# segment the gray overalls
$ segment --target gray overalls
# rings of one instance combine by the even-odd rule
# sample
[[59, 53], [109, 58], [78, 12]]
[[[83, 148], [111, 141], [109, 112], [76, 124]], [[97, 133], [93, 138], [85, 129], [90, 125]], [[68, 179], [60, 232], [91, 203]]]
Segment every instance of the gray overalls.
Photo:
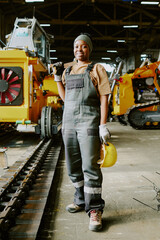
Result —
[[94, 86], [90, 77], [90, 72], [93, 67], [93, 64], [89, 64], [87, 68], [83, 74], [78, 74], [70, 75], [71, 67], [66, 70], [65, 81], [66, 81], [65, 96], [62, 130], [63, 135], [63, 139], [65, 147], [65, 154], [68, 172], [68, 174], [76, 190], [74, 197], [75, 204], [85, 206], [85, 210], [89, 213], [93, 209], [99, 210], [103, 211], [104, 205], [104, 201], [101, 197], [102, 186], [102, 175], [101, 171], [97, 162], [100, 156], [100, 142], [99, 135], [100, 113], [100, 102], [98, 97]]

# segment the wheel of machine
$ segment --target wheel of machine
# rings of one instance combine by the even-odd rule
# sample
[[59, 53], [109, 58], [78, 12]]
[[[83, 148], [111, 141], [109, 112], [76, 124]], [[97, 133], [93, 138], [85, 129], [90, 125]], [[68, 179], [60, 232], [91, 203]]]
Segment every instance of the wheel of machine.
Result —
[[47, 112], [46, 113], [47, 117], [46, 122], [46, 129], [47, 137], [52, 137], [52, 122], [53, 116], [52, 118], [53, 114], [53, 108], [49, 106], [48, 108], [47, 106]]
[[46, 106], [42, 108], [41, 117], [41, 124], [40, 122], [41, 128], [41, 136], [42, 138], [46, 137], [51, 138], [52, 136], [52, 121], [53, 111], [52, 107], [48, 106]]
[[45, 136], [45, 107], [43, 107], [41, 113], [41, 118], [40, 122], [41, 130], [41, 137], [44, 138]]
[[128, 116], [128, 120], [131, 126], [136, 129], [142, 129], [144, 127], [145, 121], [145, 117], [143, 113], [145, 113], [137, 109], [133, 109], [133, 111], [132, 109]]
[[120, 115], [117, 117], [120, 123], [121, 124], [126, 126], [127, 124], [126, 119], [125, 121], [124, 115]]

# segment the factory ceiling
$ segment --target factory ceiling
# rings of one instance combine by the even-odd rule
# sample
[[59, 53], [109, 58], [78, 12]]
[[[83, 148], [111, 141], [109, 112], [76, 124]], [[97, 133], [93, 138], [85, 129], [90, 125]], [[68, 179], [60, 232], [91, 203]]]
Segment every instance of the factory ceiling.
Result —
[[[160, 43], [160, 9], [159, 5], [142, 5], [140, 0], [128, 1], [130, 0], [44, 0], [44, 2], [35, 3], [26, 3], [25, 0], [0, 0], [0, 10], [1, 16], [4, 16], [5, 22], [5, 34], [8, 34], [13, 28], [13, 24], [16, 17], [23, 18], [23, 17], [32, 18], [34, 15], [40, 23], [46, 23], [51, 24], [50, 27], [45, 27], [45, 31], [49, 34], [54, 36], [54, 40], [52, 43], [51, 48], [57, 51], [51, 55], [54, 57], [58, 57], [58, 59], [67, 62], [73, 60], [73, 51], [72, 47], [74, 38], [82, 32], [87, 32], [91, 34], [93, 39], [94, 49], [92, 55], [92, 59], [100, 62], [102, 57], [107, 58], [105, 57], [111, 58], [112, 63], [118, 57], [124, 58], [129, 56], [134, 53], [139, 54], [143, 53], [148, 49], [159, 49]], [[107, 52], [107, 50], [114, 50], [118, 52]], [[129, 28], [130, 25], [134, 26], [136, 28]], [[103, 61], [108, 61], [104, 59]]]

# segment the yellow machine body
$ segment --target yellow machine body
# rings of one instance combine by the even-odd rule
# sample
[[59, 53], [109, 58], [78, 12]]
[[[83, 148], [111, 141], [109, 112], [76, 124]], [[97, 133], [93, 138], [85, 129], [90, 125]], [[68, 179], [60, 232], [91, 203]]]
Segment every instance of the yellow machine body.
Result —
[[45, 76], [43, 83], [42, 89], [44, 93], [46, 90], [46, 95], [45, 97], [47, 101], [46, 104], [47, 106], [51, 106], [53, 109], [57, 110], [58, 108], [62, 108], [62, 102], [59, 96], [57, 85], [57, 84], [54, 80], [54, 76], [47, 75], [49, 76]]
[[133, 105], [134, 103], [134, 95], [132, 85], [132, 78], [133, 74], [126, 74], [122, 76], [116, 84], [113, 91], [113, 110], [112, 115], [122, 115], [126, 113], [127, 109]]
[[[1, 105], [0, 118], [0, 122], [14, 122], [21, 121], [23, 124], [28, 123], [38, 123], [38, 118], [39, 120], [41, 114], [41, 110], [43, 106], [51, 105], [55, 105], [56, 101], [58, 105], [58, 92], [56, 84], [53, 77], [49, 76], [44, 77], [43, 81], [39, 81], [38, 76], [40, 72], [46, 73], [47, 70], [38, 58], [28, 57], [25, 51], [19, 50], [0, 50], [0, 68], [3, 69], [4, 67], [8, 69], [14, 67], [14, 68], [19, 67], [22, 69], [22, 76], [21, 87], [20, 91], [22, 91], [22, 95], [23, 100], [22, 100], [20, 105], [9, 104], [7, 105]], [[47, 98], [50, 97], [53, 96], [55, 101]], [[46, 91], [46, 96], [43, 95], [43, 91]]]
[[[113, 108], [112, 115], [117, 115], [120, 122], [126, 125], [128, 123], [133, 127], [137, 129], [150, 128], [160, 128], [160, 61], [156, 62], [150, 63], [141, 67], [136, 69], [132, 74], [125, 74], [117, 81], [113, 91], [113, 95], [112, 106]], [[126, 121], [127, 118], [127, 122]]]

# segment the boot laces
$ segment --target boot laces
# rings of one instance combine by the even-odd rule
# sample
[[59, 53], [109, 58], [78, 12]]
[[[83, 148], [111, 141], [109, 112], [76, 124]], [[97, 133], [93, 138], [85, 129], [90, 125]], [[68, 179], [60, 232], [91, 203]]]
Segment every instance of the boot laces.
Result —
[[100, 211], [92, 210], [90, 213], [90, 215], [91, 221], [96, 222], [100, 222], [101, 220], [101, 212]]

